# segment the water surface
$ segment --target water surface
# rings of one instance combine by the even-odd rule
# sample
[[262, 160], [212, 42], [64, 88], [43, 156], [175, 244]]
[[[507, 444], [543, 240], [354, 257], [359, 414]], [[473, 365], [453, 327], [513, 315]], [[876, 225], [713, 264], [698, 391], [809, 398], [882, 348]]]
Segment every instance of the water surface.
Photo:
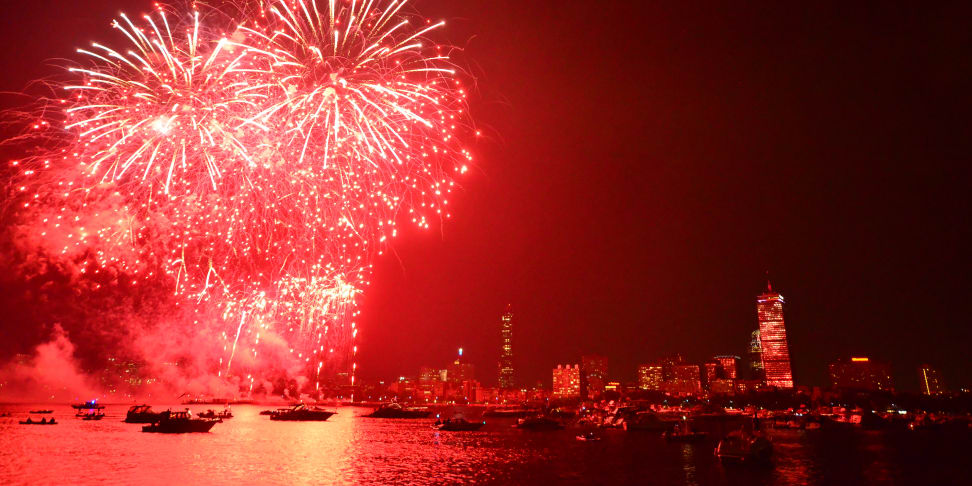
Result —
[[[667, 444], [658, 434], [608, 431], [601, 442], [575, 441], [576, 430], [532, 432], [513, 429], [509, 420], [492, 420], [479, 432], [437, 432], [430, 427], [431, 420], [394, 420], [359, 417], [370, 410], [345, 406], [326, 422], [273, 422], [258, 413], [262, 406], [242, 405], [231, 407], [236, 417], [216, 425], [210, 433], [173, 435], [141, 433], [141, 425], [122, 423], [127, 406], [107, 406], [105, 420], [79, 421], [68, 406], [6, 405], [0, 411], [12, 411], [14, 416], [0, 419], [0, 484], [210, 484], [214, 485], [265, 484], [529, 484], [790, 485], [891, 484], [924, 485], [970, 484], [969, 453], [972, 449], [972, 434], [844, 431], [771, 431], [776, 456], [769, 467], [746, 467], [723, 465], [713, 456], [714, 441], [691, 444]], [[17, 424], [34, 408], [54, 408], [59, 426], [29, 426]], [[192, 406], [197, 412], [206, 406]]]

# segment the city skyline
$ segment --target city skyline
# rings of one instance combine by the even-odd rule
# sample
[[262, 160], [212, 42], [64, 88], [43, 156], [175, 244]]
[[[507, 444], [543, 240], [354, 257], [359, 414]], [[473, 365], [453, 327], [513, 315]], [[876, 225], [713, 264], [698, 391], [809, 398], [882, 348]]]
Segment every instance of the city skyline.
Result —
[[[865, 357], [838, 356], [819, 364], [827, 376], [823, 381], [797, 383], [792, 374], [784, 321], [784, 300], [780, 292], [773, 292], [771, 283], [767, 281], [765, 291], [757, 297], [756, 316], [757, 329], [751, 333], [748, 345], [742, 348], [748, 353], [746, 360], [735, 354], [717, 354], [698, 360], [685, 360], [682, 351], [667, 355], [645, 358], [632, 370], [608, 373], [610, 357], [589, 352], [585, 352], [553, 368], [553, 382], [515, 377], [512, 365], [505, 369], [504, 363], [512, 363], [512, 304], [508, 304], [498, 327], [501, 337], [496, 386], [498, 390], [527, 390], [539, 387], [551, 390], [574, 385], [571, 373], [576, 373], [577, 397], [594, 399], [603, 393], [606, 384], [612, 381], [641, 389], [690, 394], [712, 391], [722, 393], [743, 391], [754, 386], [784, 389], [827, 388], [917, 392], [934, 395], [945, 389], [939, 369], [925, 363], [913, 369], [918, 375], [917, 381], [893, 379], [890, 361], [875, 361]], [[494, 385], [489, 378], [475, 375], [476, 382], [485, 388]], [[504, 379], [521, 383], [514, 387], [503, 386]], [[677, 384], [667, 390], [662, 385], [671, 379]], [[763, 348], [774, 350], [773, 357], [766, 357]], [[768, 362], [772, 371], [768, 377], [764, 370]], [[760, 339], [763, 334], [773, 336], [770, 340]], [[462, 347], [458, 356], [462, 358]]]

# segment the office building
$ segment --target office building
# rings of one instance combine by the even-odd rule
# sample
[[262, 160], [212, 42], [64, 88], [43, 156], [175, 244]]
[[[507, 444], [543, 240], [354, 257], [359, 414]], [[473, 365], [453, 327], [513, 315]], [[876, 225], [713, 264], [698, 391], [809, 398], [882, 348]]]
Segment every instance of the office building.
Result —
[[784, 297], [780, 294], [772, 291], [772, 288], [768, 281], [766, 292], [757, 298], [757, 310], [759, 325], [759, 333], [760, 355], [766, 385], [783, 389], [793, 388], [793, 382], [788, 345], [783, 313]]
[[608, 365], [608, 359], [604, 356], [594, 354], [582, 356], [582, 365], [581, 369], [582, 373], [582, 396], [593, 399], [599, 397], [604, 392], [607, 381]]
[[893, 391], [890, 367], [889, 363], [871, 360], [867, 357], [853, 357], [848, 360], [839, 360], [829, 365], [829, 372], [832, 384], [835, 388], [843, 390], [881, 391]]
[[662, 389], [662, 385], [664, 381], [663, 374], [663, 368], [661, 364], [643, 364], [638, 367], [638, 385], [639, 389], [647, 391], [658, 391]]
[[513, 316], [510, 305], [505, 313], [501, 316], [501, 353], [499, 363], [499, 375], [498, 384], [500, 389], [507, 390], [515, 388], [513, 361], [512, 339], [513, 337]]
[[580, 397], [581, 371], [580, 365], [571, 365], [559, 365], [553, 369], [553, 392], [552, 394], [554, 398], [575, 398]]

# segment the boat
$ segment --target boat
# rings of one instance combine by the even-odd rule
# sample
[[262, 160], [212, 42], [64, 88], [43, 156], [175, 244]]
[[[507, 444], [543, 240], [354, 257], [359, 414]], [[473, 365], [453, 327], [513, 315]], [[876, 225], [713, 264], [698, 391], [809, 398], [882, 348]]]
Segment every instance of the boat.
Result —
[[472, 422], [460, 417], [458, 418], [447, 419], [443, 421], [437, 420], [433, 427], [441, 431], [473, 431], [478, 430], [485, 425], [486, 421], [476, 422]]
[[219, 420], [232, 418], [233, 416], [232, 412], [228, 410], [224, 410], [220, 412], [216, 412], [211, 409], [197, 415], [202, 418], [219, 419]]
[[518, 420], [517, 424], [513, 425], [516, 428], [531, 430], [557, 430], [565, 428], [560, 422], [552, 418], [541, 416], [533, 416], [535, 417], [522, 418]]
[[88, 414], [81, 416], [82, 420], [99, 420], [104, 419], [105, 415], [102, 411], [97, 413]]
[[301, 403], [289, 409], [278, 409], [275, 414], [270, 415], [270, 419], [276, 421], [325, 421], [336, 413], [319, 407], [308, 407]]
[[418, 418], [426, 418], [432, 413], [430, 409], [417, 407], [405, 407], [395, 402], [387, 404], [384, 404], [370, 413], [363, 416], [374, 418], [401, 418], [405, 419]]
[[29, 416], [26, 420], [18, 422], [21, 424], [26, 425], [56, 425], [57, 423], [53, 417], [52, 417], [50, 421], [43, 419], [40, 421], [33, 421]]
[[705, 439], [707, 436], [706, 432], [692, 431], [687, 420], [675, 424], [672, 430], [665, 431], [662, 435], [667, 441], [674, 442], [693, 442]]
[[157, 421], [161, 413], [153, 412], [150, 405], [145, 404], [137, 405], [130, 407], [123, 422], [130, 423], [153, 423]]
[[105, 408], [104, 405], [97, 404], [97, 400], [93, 400], [79, 404], [71, 404], [72, 408], [79, 410], [84, 409], [101, 409]]
[[169, 433], [180, 433], [209, 432], [217, 422], [215, 419], [194, 418], [188, 410], [177, 412], [169, 410], [160, 413], [158, 419], [149, 425], [142, 426], [142, 432]]
[[29, 411], [29, 413], [34, 414], [52, 414], [54, 410], [47, 409], [44, 409], [40, 410], [33, 410]]
[[575, 436], [575, 439], [579, 441], [599, 441], [603, 438], [592, 431], [590, 431], [585, 433]]
[[259, 412], [259, 415], [264, 415], [266, 416], [273, 415], [278, 412], [275, 410], [263, 410]]
[[745, 462], [764, 462], [769, 460], [772, 454], [772, 443], [760, 433], [748, 433], [744, 431], [734, 431], [718, 442], [714, 452], [718, 458]]

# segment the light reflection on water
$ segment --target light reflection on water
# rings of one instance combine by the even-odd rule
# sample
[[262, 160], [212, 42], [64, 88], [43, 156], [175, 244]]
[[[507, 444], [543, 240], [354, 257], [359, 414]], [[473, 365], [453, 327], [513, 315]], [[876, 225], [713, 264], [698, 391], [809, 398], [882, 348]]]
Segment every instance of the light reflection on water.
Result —
[[126, 406], [108, 406], [104, 421], [78, 421], [68, 406], [55, 407], [58, 426], [27, 426], [17, 424], [32, 406], [0, 406], [15, 413], [11, 418], [0, 418], [0, 484], [444, 484], [466, 482], [532, 484], [572, 483], [651, 484], [735, 484], [758, 485], [809, 484], [963, 484], [969, 473], [964, 456], [972, 445], [969, 434], [947, 437], [899, 432], [774, 432], [775, 457], [772, 467], [742, 467], [720, 464], [711, 453], [714, 443], [668, 444], [657, 434], [607, 431], [602, 442], [575, 441], [576, 430], [531, 433], [510, 428], [511, 421], [491, 421], [480, 432], [442, 433], [428, 427], [432, 420], [386, 420], [357, 417], [367, 409], [343, 408], [326, 422], [273, 422], [258, 413], [260, 406], [234, 406], [234, 418], [216, 426], [210, 434], [165, 435], [140, 433], [141, 425], [121, 423]]

